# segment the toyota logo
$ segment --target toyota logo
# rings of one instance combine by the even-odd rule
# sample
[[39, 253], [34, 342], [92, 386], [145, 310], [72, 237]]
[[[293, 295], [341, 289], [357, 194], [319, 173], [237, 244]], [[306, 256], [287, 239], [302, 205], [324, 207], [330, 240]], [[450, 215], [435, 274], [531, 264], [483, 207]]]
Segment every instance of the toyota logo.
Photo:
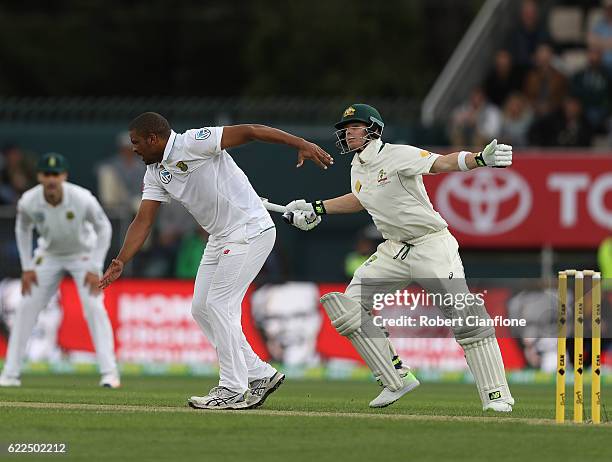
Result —
[[439, 186], [436, 196], [436, 202], [440, 213], [448, 222], [451, 227], [467, 234], [478, 235], [492, 235], [501, 234], [511, 230], [520, 225], [530, 212], [532, 203], [532, 196], [529, 184], [517, 173], [508, 169], [503, 170], [499, 169], [483, 168], [475, 171], [469, 175], [460, 173], [448, 175]]

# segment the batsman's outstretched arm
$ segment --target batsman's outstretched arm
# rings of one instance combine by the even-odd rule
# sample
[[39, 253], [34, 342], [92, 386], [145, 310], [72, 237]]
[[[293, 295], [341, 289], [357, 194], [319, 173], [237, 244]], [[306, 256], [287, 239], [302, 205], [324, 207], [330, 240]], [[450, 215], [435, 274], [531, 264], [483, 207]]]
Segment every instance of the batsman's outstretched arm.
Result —
[[298, 162], [296, 166], [300, 168], [303, 164], [304, 160], [310, 160], [320, 167], [324, 169], [333, 164], [333, 158], [319, 146], [304, 139], [275, 128], [256, 124], [244, 124], [224, 127], [220, 145], [221, 149], [225, 149], [239, 146], [254, 141], [258, 141], [270, 143], [283, 144], [293, 147], [298, 150]]
[[104, 274], [100, 282], [99, 287], [103, 289], [107, 287], [114, 281], [119, 278], [122, 272], [124, 264], [133, 258], [143, 245], [150, 232], [161, 202], [150, 200], [142, 200], [138, 212], [136, 216], [130, 225], [126, 234], [123, 245], [117, 257], [112, 260], [111, 264]]
[[476, 153], [464, 151], [451, 153], [446, 155], [441, 155], [435, 160], [430, 169], [430, 173], [443, 173], [459, 171], [468, 171], [480, 167], [493, 167], [504, 168], [512, 165], [512, 146], [502, 144], [498, 144], [495, 138], [480, 152]]
[[327, 214], [348, 214], [362, 211], [364, 208], [355, 195], [352, 192], [345, 195], [322, 201], [323, 208]]
[[344, 214], [355, 213], [363, 210], [364, 208], [357, 198], [353, 193], [349, 193], [342, 196], [326, 200], [319, 200], [312, 202], [307, 202], [303, 199], [293, 201], [286, 205], [287, 212], [303, 211], [313, 213], [317, 215], [334, 214]]

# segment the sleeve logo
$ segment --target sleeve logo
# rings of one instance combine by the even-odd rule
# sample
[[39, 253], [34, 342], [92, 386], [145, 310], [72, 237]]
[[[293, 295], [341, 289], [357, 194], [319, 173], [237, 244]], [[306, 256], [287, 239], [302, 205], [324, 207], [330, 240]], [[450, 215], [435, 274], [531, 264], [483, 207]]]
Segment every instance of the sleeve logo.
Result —
[[211, 133], [211, 131], [209, 129], [205, 128], [200, 128], [195, 134], [195, 139], [198, 140], [205, 140], [210, 137]]
[[377, 260], [378, 256], [375, 254], [374, 254], [368, 258], [364, 263], [363, 265], [365, 266], [369, 266], [371, 264], [375, 261]]
[[169, 184], [172, 178], [172, 174], [168, 171], [169, 170], [163, 169], [159, 171], [159, 173], [160, 179], [163, 184]]

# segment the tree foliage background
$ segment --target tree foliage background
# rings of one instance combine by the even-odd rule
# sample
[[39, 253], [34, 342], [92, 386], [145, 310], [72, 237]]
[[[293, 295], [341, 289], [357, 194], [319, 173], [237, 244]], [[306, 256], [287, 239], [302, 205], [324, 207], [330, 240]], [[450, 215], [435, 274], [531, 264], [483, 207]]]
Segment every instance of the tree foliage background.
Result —
[[1, 2], [0, 7], [0, 96], [240, 96], [244, 97], [289, 96], [314, 97], [337, 96], [405, 97], [422, 99], [482, 4], [484, 0], [390, 0], [386, 1], [294, 0], [286, 2], [267, 0], [209, 2], [190, 0], [131, 0], [56, 0], [44, 1]]

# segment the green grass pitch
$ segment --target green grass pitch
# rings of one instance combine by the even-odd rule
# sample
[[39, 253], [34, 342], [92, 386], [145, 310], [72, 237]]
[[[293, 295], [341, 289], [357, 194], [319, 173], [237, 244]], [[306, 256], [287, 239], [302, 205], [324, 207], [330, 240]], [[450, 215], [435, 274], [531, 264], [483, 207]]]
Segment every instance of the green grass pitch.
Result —
[[[612, 460], [612, 425], [555, 425], [552, 420], [554, 415], [553, 385], [513, 385], [512, 390], [517, 402], [513, 413], [509, 417], [482, 413], [473, 384], [424, 384], [392, 406], [381, 410], [368, 409], [367, 403], [380, 391], [376, 384], [356, 381], [313, 381], [288, 379], [263, 407], [256, 410], [215, 412], [189, 409], [185, 403], [189, 396], [206, 392], [214, 384], [214, 380], [191, 377], [126, 377], [120, 390], [97, 388], [97, 377], [85, 375], [26, 375], [21, 388], [0, 389], [0, 445], [15, 442], [67, 442], [68, 455], [10, 456], [6, 459], [114, 461], [124, 460], [285, 461], [316, 460], [320, 461], [391, 460], [420, 461], [511, 461]], [[604, 397], [612, 395], [612, 386], [601, 390]]]

